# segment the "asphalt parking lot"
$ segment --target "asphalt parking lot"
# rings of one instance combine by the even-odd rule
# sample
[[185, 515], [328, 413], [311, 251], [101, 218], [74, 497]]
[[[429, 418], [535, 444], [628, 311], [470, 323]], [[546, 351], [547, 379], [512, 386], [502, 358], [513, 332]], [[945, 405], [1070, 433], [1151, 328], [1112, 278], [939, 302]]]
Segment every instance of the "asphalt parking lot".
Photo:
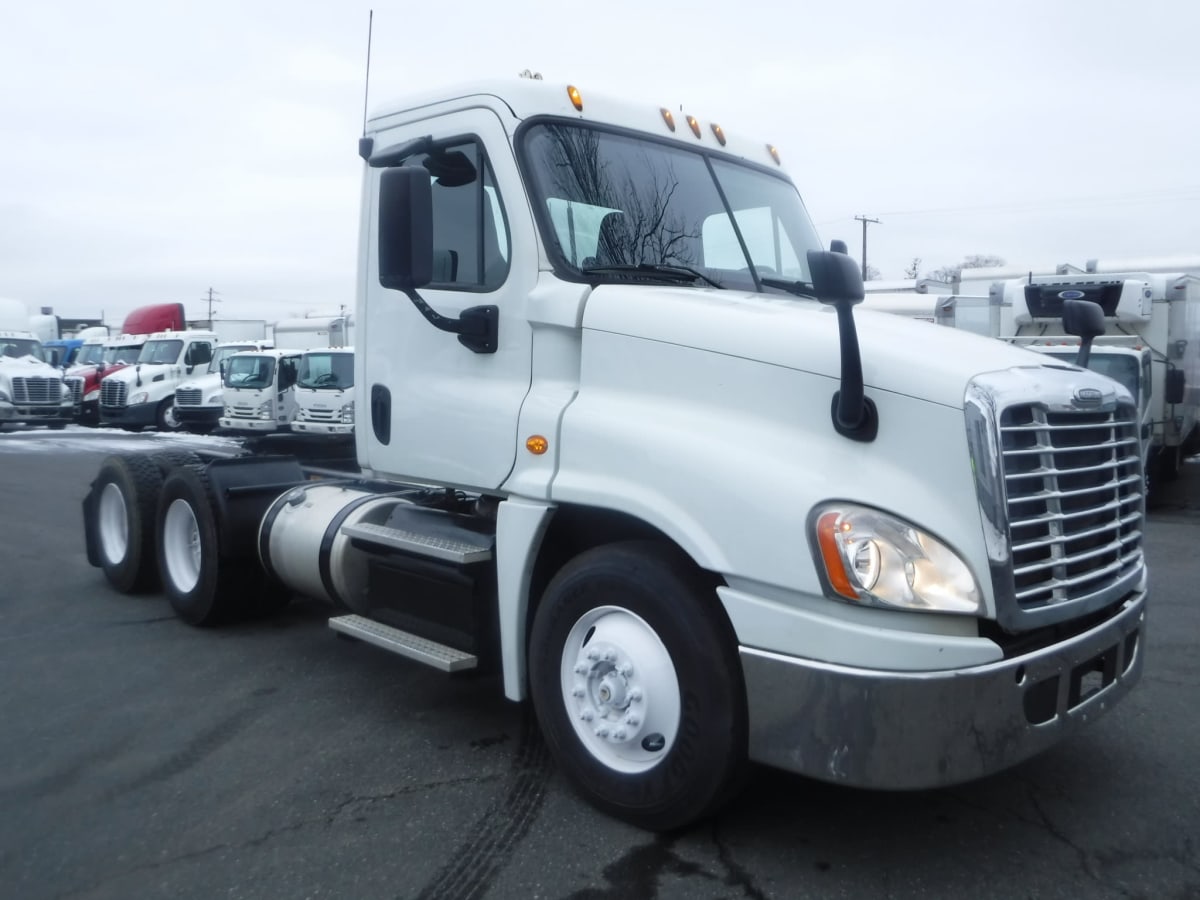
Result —
[[334, 639], [319, 605], [301, 601], [275, 617], [214, 629], [193, 629], [175, 618], [162, 597], [117, 595], [84, 557], [79, 503], [104, 453], [153, 443], [158, 436], [67, 433], [0, 432], [0, 884], [0, 896], [16, 898], [535, 898], [1081, 898], [1188, 898], [1200, 896], [1200, 723], [1192, 692], [1200, 688], [1200, 562], [1200, 460], [1188, 463], [1171, 499], [1149, 518], [1147, 543], [1153, 589], [1143, 681], [1123, 703], [1079, 736], [1004, 774], [950, 790], [900, 794], [853, 791], [761, 769], [720, 818], [679, 834], [651, 835], [607, 818], [578, 800], [551, 764], [527, 709], [505, 701], [493, 678], [451, 678], [366, 646]]

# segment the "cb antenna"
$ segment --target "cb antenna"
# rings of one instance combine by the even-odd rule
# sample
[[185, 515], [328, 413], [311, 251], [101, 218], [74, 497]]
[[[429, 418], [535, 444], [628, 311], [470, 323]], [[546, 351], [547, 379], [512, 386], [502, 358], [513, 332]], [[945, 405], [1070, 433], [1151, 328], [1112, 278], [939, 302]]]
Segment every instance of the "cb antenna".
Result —
[[368, 26], [368, 36], [366, 60], [366, 71], [364, 87], [363, 122], [363, 131], [359, 141], [359, 155], [364, 161], [370, 158], [373, 147], [373, 139], [366, 137], [367, 121], [367, 113], [369, 94], [370, 64], [373, 24], [373, 8], [369, 11]]

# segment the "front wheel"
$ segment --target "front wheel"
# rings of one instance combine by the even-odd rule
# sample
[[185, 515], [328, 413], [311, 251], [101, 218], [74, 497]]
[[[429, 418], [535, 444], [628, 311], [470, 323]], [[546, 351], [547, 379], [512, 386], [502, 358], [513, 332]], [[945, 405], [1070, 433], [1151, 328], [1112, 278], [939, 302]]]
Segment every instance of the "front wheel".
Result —
[[630, 542], [601, 547], [578, 556], [552, 580], [538, 609], [530, 640], [530, 681], [533, 701], [548, 743], [561, 768], [585, 797], [603, 810], [639, 826], [657, 830], [675, 829], [712, 813], [728, 798], [745, 770], [747, 733], [744, 685], [733, 632], [710, 584], [683, 555], [654, 543]]
[[175, 411], [173, 397], [168, 397], [161, 402], [157, 408], [155, 417], [157, 430], [161, 432], [173, 432], [181, 430], [182, 424]]

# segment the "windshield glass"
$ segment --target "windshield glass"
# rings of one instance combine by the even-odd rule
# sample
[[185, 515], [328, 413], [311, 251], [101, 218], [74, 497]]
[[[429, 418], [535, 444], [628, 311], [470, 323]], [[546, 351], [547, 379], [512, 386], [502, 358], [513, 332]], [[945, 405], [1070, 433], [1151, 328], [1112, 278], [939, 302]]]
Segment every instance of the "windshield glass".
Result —
[[[1137, 358], [1129, 355], [1097, 353], [1094, 349], [1089, 359], [1087, 368], [1121, 383], [1128, 389], [1135, 400], [1139, 399], [1140, 366]], [[1071, 352], [1054, 352], [1046, 355], [1074, 364], [1078, 351]]]
[[104, 353], [104, 348], [102, 344], [85, 344], [80, 348], [79, 352], [74, 361], [74, 365], [94, 365], [98, 363], [103, 359]]
[[178, 361], [183, 347], [183, 341], [176, 339], [170, 340], [150, 340], [144, 346], [136, 362], [144, 364], [173, 364]]
[[109, 364], [131, 364], [137, 362], [143, 345], [123, 345], [105, 348], [104, 361]]
[[0, 337], [0, 358], [19, 358], [31, 356], [44, 362], [46, 358], [42, 345], [37, 340], [33, 339], [10, 337]]
[[227, 360], [224, 369], [223, 384], [228, 387], [252, 389], [261, 389], [271, 385], [274, 377], [275, 361], [273, 357], [252, 355], [248, 356], [234, 355]]
[[619, 267], [662, 266], [695, 274], [695, 283], [753, 290], [762, 288], [754, 276], [810, 283], [806, 252], [821, 246], [796, 188], [785, 178], [761, 169], [667, 143], [597, 129], [580, 123], [541, 123], [530, 127], [523, 137], [523, 149], [545, 242], [561, 275], [589, 280], [629, 280]]
[[353, 386], [354, 368], [352, 355], [348, 353], [309, 353], [302, 357], [300, 363], [297, 384], [301, 387], [313, 389], [320, 388], [334, 388], [341, 389]]

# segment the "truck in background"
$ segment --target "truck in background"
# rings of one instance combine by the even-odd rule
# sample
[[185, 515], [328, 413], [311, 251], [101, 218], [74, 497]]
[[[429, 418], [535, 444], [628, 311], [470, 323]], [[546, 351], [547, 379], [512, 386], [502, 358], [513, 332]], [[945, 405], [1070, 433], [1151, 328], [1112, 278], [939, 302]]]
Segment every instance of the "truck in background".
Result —
[[354, 332], [354, 316], [345, 314], [327, 315], [314, 314], [309, 316], [282, 320], [275, 323], [272, 330], [272, 341], [276, 347], [288, 347], [302, 350], [349, 346], [353, 344]]
[[262, 339], [217, 344], [208, 374], [182, 382], [175, 390], [175, 417], [183, 429], [196, 434], [209, 434], [218, 426], [220, 419], [225, 410], [223, 395], [223, 366], [230, 356], [245, 351], [271, 349], [271, 343]]
[[270, 333], [270, 327], [265, 319], [225, 319], [221, 318], [204, 324], [192, 323], [190, 327], [200, 330], [213, 331], [218, 337], [219, 343], [226, 344], [251, 342], [256, 344], [271, 343]]
[[1143, 494], [1133, 401], [1109, 379], [989, 339], [863, 309], [859, 268], [837, 241], [825, 252], [775, 146], [650, 102], [625, 103], [546, 81], [512, 80], [415, 97], [374, 114], [358, 146], [365, 163], [360, 224], [355, 382], [365, 396], [354, 437], [361, 479], [323, 479], [293, 458], [247, 456], [195, 465], [131, 453], [105, 459], [84, 503], [88, 559], [122, 592], [161, 584], [177, 615], [200, 626], [301, 593], [330, 604], [332, 629], [444, 671], [496, 671], [507, 699], [530, 701], [560, 771], [597, 807], [647, 829], [675, 829], [710, 814], [734, 794], [750, 760], [851, 787], [913, 789], [953, 784], [1007, 768], [1049, 747], [1115, 707], [1142, 674], [1146, 607]]
[[218, 421], [219, 427], [224, 431], [236, 434], [263, 435], [289, 431], [297, 411], [295, 388], [298, 370], [303, 350], [274, 348], [237, 352], [224, 360], [221, 374], [224, 410]]
[[[64, 380], [71, 392], [74, 406], [74, 419], [81, 424], [92, 426], [100, 424], [99, 406], [102, 379], [128, 365], [135, 363], [150, 334], [157, 332], [183, 330], [186, 322], [183, 305], [178, 303], [163, 303], [143, 306], [131, 311], [126, 317], [118, 334], [105, 339], [87, 338], [81, 352], [87, 355], [67, 371]], [[94, 348], [97, 343], [102, 348], [98, 351]]]
[[217, 342], [216, 333], [204, 331], [163, 331], [149, 335], [139, 353], [136, 362], [114, 373], [105, 373], [101, 381], [99, 409], [101, 426], [116, 426], [133, 432], [152, 426], [161, 431], [179, 431], [180, 423], [175, 414], [175, 390], [185, 379], [208, 372]]
[[[1037, 337], [1030, 349], [1044, 350], [1046, 340], [1063, 334], [1061, 322], [1063, 303], [1069, 299], [1090, 299], [1103, 309], [1106, 335], [1116, 341], [1097, 340], [1089, 367], [1105, 366], [1130, 373], [1125, 381], [1132, 385], [1134, 374], [1148, 379], [1149, 391], [1141, 387], [1133, 394], [1144, 406], [1145, 469], [1153, 501], [1177, 475], [1182, 458], [1200, 452], [1200, 277], [1186, 273], [1112, 272], [1038, 275], [1003, 282], [995, 288], [1002, 338]], [[1144, 348], [1149, 354], [1151, 364], [1148, 374], [1142, 362]]]
[[296, 414], [291, 426], [292, 432], [335, 438], [353, 437], [355, 424], [354, 357], [353, 347], [336, 348], [308, 350], [301, 357], [295, 386]]
[[24, 304], [16, 300], [0, 299], [0, 424], [44, 424], [54, 429], [64, 428], [71, 420], [72, 407], [69, 390], [63, 384], [62, 371], [47, 363], [40, 341], [31, 329], [31, 318]]

